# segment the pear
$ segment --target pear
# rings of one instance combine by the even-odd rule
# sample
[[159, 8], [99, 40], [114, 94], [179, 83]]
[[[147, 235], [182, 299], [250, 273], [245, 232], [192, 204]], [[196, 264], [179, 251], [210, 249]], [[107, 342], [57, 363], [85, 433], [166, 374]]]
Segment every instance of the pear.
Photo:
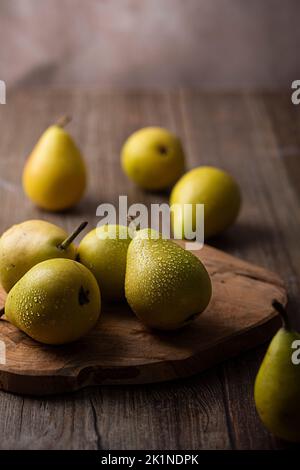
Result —
[[172, 241], [164, 239], [157, 232], [157, 238], [153, 230], [145, 229], [137, 232], [130, 244], [128, 249], [125, 282], [125, 295], [130, 306], [139, 319], [150, 327], [165, 330], [177, 329], [189, 323], [206, 308], [210, 300], [212, 288], [210, 278], [204, 266], [196, 256], [182, 248]]
[[5, 315], [10, 322], [29, 336], [39, 342], [52, 345], [68, 343], [76, 340], [87, 333], [97, 322], [101, 307], [101, 299], [99, 287], [92, 273], [84, 265], [72, 260], [59, 258], [44, 261], [31, 268], [15, 285], [8, 294], [5, 306]]
[[139, 186], [147, 190], [162, 190], [169, 187], [174, 184], [184, 171], [185, 161], [185, 157], [181, 142], [179, 138], [164, 128], [156, 127], [147, 127], [134, 132], [127, 140], [122, 148], [121, 157], [122, 168], [129, 178]]
[[300, 366], [299, 361], [293, 361], [293, 356], [296, 346], [299, 350], [300, 342], [300, 334], [292, 330], [290, 327], [286, 313], [282, 305], [275, 301], [273, 303], [274, 308], [278, 310], [283, 319], [283, 326], [277, 333], [272, 340], [269, 346], [256, 378], [254, 390], [254, 395], [256, 407], [259, 415], [265, 427], [276, 436], [285, 440], [295, 442], [300, 441]]
[[124, 286], [125, 280], [126, 262], [128, 246], [131, 241], [127, 227], [119, 225], [103, 225], [93, 230], [86, 235], [81, 242], [78, 248], [78, 260], [91, 270], [100, 286], [103, 299], [111, 301], [119, 301], [125, 299]]
[[206, 166], [202, 166], [194, 169], [186, 173], [176, 184], [172, 190], [170, 198], [170, 205], [177, 204], [179, 209], [171, 212], [173, 232], [176, 238], [189, 238], [190, 234], [186, 233], [188, 229], [184, 221], [185, 204], [191, 204], [193, 209], [192, 214], [192, 230], [196, 231], [196, 204], [204, 204], [204, 231], [206, 239], [213, 236], [217, 235], [232, 225], [238, 216], [241, 204], [241, 193], [238, 185], [231, 175], [224, 171], [218, 168]]
[[70, 135], [62, 128], [66, 121], [62, 120], [61, 122], [48, 128], [41, 137], [32, 152], [28, 160], [25, 165], [23, 175], [23, 187], [26, 194], [36, 205], [43, 209], [50, 211], [60, 211], [74, 206], [81, 198], [84, 192], [86, 185], [86, 168], [81, 154]]
[[7, 293], [21, 277], [32, 267], [42, 261], [53, 258], [64, 258], [75, 259], [76, 255], [76, 248], [72, 242], [88, 223], [86, 222], [82, 223], [70, 236], [61, 228], [48, 222], [41, 220], [29, 220], [13, 226], [4, 233], [0, 240], [0, 283]]

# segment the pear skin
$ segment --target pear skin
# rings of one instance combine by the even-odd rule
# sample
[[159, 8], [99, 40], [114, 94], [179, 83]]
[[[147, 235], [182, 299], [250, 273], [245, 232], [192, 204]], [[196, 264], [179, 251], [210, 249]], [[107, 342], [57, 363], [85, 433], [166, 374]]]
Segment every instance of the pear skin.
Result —
[[86, 186], [87, 175], [86, 168], [82, 155], [69, 134], [61, 127], [57, 125], [53, 125], [45, 131], [37, 143], [32, 152], [25, 165], [23, 173], [23, 187], [26, 194], [38, 207], [50, 211], [60, 211], [71, 207], [78, 203], [84, 193]]
[[134, 132], [126, 141], [122, 149], [121, 156], [121, 161], [122, 167], [127, 176], [139, 186], [147, 190], [162, 190], [173, 185], [182, 174], [185, 166], [185, 155], [179, 138], [164, 128], [156, 127], [147, 127]]
[[61, 258], [44, 261], [36, 265], [23, 276], [9, 292], [5, 306], [5, 316], [15, 326], [32, 338], [42, 343], [54, 345], [63, 344], [75, 341], [94, 327], [100, 315], [101, 303], [100, 291], [96, 280], [93, 275], [86, 267], [75, 261]]
[[[76, 255], [76, 248], [72, 240], [84, 227], [86, 223], [80, 225], [70, 238], [65, 230], [51, 223], [41, 220], [29, 220], [13, 226], [4, 233], [0, 239], [0, 283], [7, 293], [25, 273], [35, 265], [47, 259], [56, 258], [64, 258], [75, 259]], [[66, 243], [62, 246], [65, 241]]]
[[292, 346], [295, 341], [300, 341], [300, 334], [290, 329], [287, 323], [277, 333], [272, 340], [269, 346], [256, 378], [254, 390], [254, 395], [256, 407], [261, 420], [268, 430], [278, 437], [287, 441], [296, 442], [300, 442], [300, 364], [293, 363], [292, 356], [295, 351]]
[[109, 301], [118, 301], [125, 300], [124, 285], [125, 281], [126, 263], [128, 246], [131, 241], [127, 227], [118, 225], [103, 225], [89, 232], [82, 240], [78, 248], [78, 260], [92, 271], [100, 287], [102, 298]]
[[177, 329], [188, 324], [198, 315], [204, 311], [210, 301], [212, 289], [210, 277], [201, 261], [190, 252], [185, 250], [172, 241], [163, 239], [160, 235], [157, 239], [150, 238], [148, 234], [154, 232], [146, 229], [137, 232], [128, 249], [125, 282], [125, 292], [128, 303], [140, 320], [150, 327], [165, 330]]
[[239, 187], [235, 180], [226, 172], [218, 168], [206, 166], [202, 166], [191, 170], [181, 177], [172, 190], [170, 198], [170, 205], [175, 204], [179, 206], [171, 213], [172, 217], [172, 226], [174, 235], [178, 238], [184, 238], [185, 234], [189, 238], [190, 234], [186, 233], [187, 228], [184, 222], [184, 204], [192, 204], [192, 230], [196, 231], [196, 204], [204, 204], [204, 225], [205, 239], [219, 234], [233, 224], [239, 214], [241, 203], [241, 195]]

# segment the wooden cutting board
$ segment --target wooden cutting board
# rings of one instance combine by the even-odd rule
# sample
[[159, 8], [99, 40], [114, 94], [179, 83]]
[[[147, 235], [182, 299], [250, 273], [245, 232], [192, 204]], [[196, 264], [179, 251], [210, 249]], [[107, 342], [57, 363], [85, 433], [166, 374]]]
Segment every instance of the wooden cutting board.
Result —
[[[190, 376], [269, 339], [279, 327], [280, 323], [277, 313], [273, 311], [271, 303], [274, 298], [285, 304], [287, 300], [286, 292], [282, 280], [272, 272], [243, 261], [206, 245], [201, 251], [194, 252], [205, 264], [212, 278], [213, 290], [212, 300], [206, 311], [192, 324], [179, 331], [165, 333], [151, 331], [141, 324], [125, 304], [103, 306], [101, 317], [96, 328], [83, 338], [75, 343], [64, 346], [45, 346], [34, 341], [3, 319], [0, 322], [0, 388], [4, 390], [24, 394], [45, 395], [71, 391], [92, 385], [108, 384], [151, 383]], [[4, 305], [5, 293], [0, 289], [0, 307]]]

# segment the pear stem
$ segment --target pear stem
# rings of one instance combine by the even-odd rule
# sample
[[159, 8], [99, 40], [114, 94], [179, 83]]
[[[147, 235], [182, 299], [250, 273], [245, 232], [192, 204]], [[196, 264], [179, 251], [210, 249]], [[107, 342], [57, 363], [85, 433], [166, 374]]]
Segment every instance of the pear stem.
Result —
[[278, 301], [275, 298], [272, 302], [272, 305], [275, 310], [280, 314], [282, 321], [283, 325], [284, 326], [282, 327], [290, 331], [291, 327], [288, 315], [286, 310], [282, 304]]
[[5, 307], [2, 307], [0, 310], [0, 319], [5, 313]]
[[69, 115], [63, 115], [65, 116], [61, 116], [56, 122], [55, 125], [62, 128], [66, 127], [66, 125], [70, 123], [72, 119]]
[[138, 217], [137, 215], [133, 216], [134, 215], [128, 215], [127, 220], [128, 224], [134, 223], [135, 228], [136, 230], [140, 230], [140, 224], [136, 225], [134, 222], [137, 217]]
[[58, 249], [63, 250], [67, 249], [69, 246], [79, 234], [79, 233], [83, 231], [86, 226], [87, 226], [88, 222], [82, 222], [76, 230], [68, 237], [61, 243], [58, 245]]

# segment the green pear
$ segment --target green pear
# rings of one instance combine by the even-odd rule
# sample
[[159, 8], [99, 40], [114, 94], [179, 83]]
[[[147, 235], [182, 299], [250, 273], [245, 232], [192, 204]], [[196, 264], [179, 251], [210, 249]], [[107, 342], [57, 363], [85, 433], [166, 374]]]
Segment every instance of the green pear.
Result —
[[91, 270], [100, 286], [103, 299], [119, 301], [125, 299], [124, 289], [127, 253], [128, 247], [131, 240], [127, 227], [118, 225], [103, 225], [93, 230], [84, 237], [78, 248], [78, 260]]
[[64, 258], [75, 259], [76, 255], [76, 248], [72, 242], [88, 223], [86, 222], [82, 223], [70, 236], [64, 230], [57, 226], [48, 222], [41, 220], [29, 220], [13, 226], [4, 233], [0, 240], [0, 283], [7, 293], [23, 275], [31, 268], [42, 261], [53, 258]]
[[137, 232], [130, 244], [128, 249], [125, 282], [125, 294], [129, 305], [142, 322], [151, 327], [164, 330], [170, 330], [179, 328], [189, 323], [206, 308], [210, 300], [212, 291], [210, 278], [205, 268], [201, 262], [194, 254], [185, 250], [172, 241], [163, 239], [161, 235], [152, 230], [145, 229]]
[[254, 390], [254, 395], [256, 407], [259, 415], [266, 428], [276, 436], [285, 440], [295, 442], [300, 441], [300, 364], [293, 359], [296, 352], [299, 355], [295, 349], [300, 347], [300, 334], [292, 330], [290, 327], [286, 313], [282, 305], [274, 300], [273, 305], [275, 309], [277, 309], [284, 319], [283, 327], [277, 333], [272, 340], [260, 368], [256, 378]]
[[188, 229], [185, 223], [185, 204], [192, 204], [192, 230], [196, 231], [196, 204], [204, 204], [204, 231], [206, 239], [216, 235], [229, 227], [237, 219], [241, 204], [241, 196], [239, 187], [235, 180], [226, 172], [217, 168], [206, 166], [194, 168], [194, 169], [186, 173], [176, 184], [172, 190], [170, 198], [170, 205], [176, 204], [179, 208], [171, 213], [173, 232], [176, 238], [189, 238], [190, 234], [186, 233]]
[[92, 273], [84, 266], [73, 260], [57, 258], [44, 261], [31, 268], [15, 285], [8, 294], [5, 306], [5, 316], [15, 326], [37, 341], [47, 344], [62, 344], [74, 341], [87, 333], [97, 322], [101, 307], [101, 298], [98, 285]]
[[72, 138], [63, 128], [69, 118], [60, 120], [56, 125], [50, 126], [44, 133], [39, 140], [28, 159], [25, 165], [23, 175], [23, 187], [26, 194], [35, 204], [43, 209], [51, 211], [60, 211], [74, 206], [81, 198], [84, 192], [86, 186], [87, 174], [86, 167], [80, 151], [77, 147]]

